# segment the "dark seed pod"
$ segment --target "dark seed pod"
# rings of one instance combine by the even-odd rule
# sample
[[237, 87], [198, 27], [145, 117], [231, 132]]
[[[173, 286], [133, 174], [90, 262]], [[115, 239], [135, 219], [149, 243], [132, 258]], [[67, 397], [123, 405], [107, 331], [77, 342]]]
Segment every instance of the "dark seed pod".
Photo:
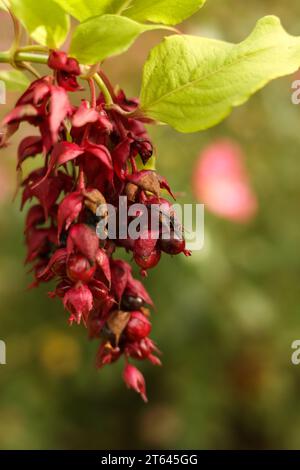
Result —
[[143, 305], [144, 307], [144, 302], [142, 298], [140, 297], [136, 297], [129, 295], [124, 295], [122, 299], [122, 308], [123, 310], [132, 311], [140, 309]]

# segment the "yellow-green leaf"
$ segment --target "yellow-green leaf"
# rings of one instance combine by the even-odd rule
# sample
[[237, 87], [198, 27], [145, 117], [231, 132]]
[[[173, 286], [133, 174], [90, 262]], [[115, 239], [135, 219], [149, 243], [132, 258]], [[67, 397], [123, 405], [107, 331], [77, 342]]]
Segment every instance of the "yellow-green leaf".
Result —
[[5, 83], [7, 90], [12, 91], [22, 91], [28, 87], [30, 82], [29, 80], [24, 73], [18, 70], [0, 70], [0, 81], [2, 81]]
[[226, 117], [234, 107], [243, 104], [253, 94], [273, 79], [296, 72], [300, 65], [300, 38], [289, 35], [282, 27], [279, 19], [273, 16], [269, 16], [259, 20], [254, 30], [247, 39], [237, 45], [207, 38], [182, 35], [168, 37], [159, 45], [153, 49], [144, 67], [141, 95], [141, 111], [149, 117], [168, 124], [182, 132], [191, 132], [206, 129], [216, 124]]
[[147, 25], [136, 22], [128, 18], [116, 15], [104, 15], [91, 18], [77, 26], [72, 39], [70, 51], [70, 55], [78, 59], [78, 61], [84, 64], [93, 64], [99, 62], [108, 57], [122, 53], [128, 49], [140, 34], [144, 32], [162, 28], [167, 28], [160, 25]]
[[113, 0], [55, 0], [56, 3], [60, 5], [62, 9], [80, 21], [83, 21], [91, 17], [100, 15], [106, 13], [111, 6]]
[[69, 17], [54, 0], [42, 0], [39, 5], [36, 0], [10, 0], [10, 4], [13, 11], [16, 16], [21, 22], [32, 38], [38, 43], [51, 48], [59, 48], [65, 40], [69, 30], [70, 24]]
[[170, 25], [176, 25], [195, 13], [203, 6], [206, 0], [132, 0], [131, 2], [127, 2], [127, 6], [124, 11], [123, 14], [138, 21], [149, 21], [157, 23], [162, 23]]

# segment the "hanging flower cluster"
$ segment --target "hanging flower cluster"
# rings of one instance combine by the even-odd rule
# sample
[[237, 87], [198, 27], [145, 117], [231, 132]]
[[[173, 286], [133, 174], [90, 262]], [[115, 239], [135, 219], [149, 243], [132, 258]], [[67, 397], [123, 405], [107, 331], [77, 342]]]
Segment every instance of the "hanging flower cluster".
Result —
[[[173, 255], [181, 253], [188, 255], [183, 237], [176, 237], [174, 231], [168, 239], [161, 237], [164, 230], [162, 221], [156, 234], [149, 229], [146, 235], [137, 239], [128, 237], [100, 239], [96, 231], [97, 224], [108, 216], [105, 210], [107, 204], [115, 206], [117, 211], [120, 196], [126, 197], [129, 206], [134, 203], [142, 204], [143, 209], [147, 215], [154, 204], [169, 209], [172, 204], [160, 196], [162, 188], [172, 194], [167, 181], [153, 170], [139, 169], [136, 158], [139, 156], [145, 166], [153, 152], [153, 146], [142, 122], [130, 115], [138, 105], [137, 100], [128, 100], [122, 91], [110, 90], [115, 107], [106, 107], [103, 93], [96, 99], [93, 80], [89, 79], [91, 90], [91, 101], [82, 100], [79, 106], [72, 105], [67, 92], [74, 92], [82, 90], [77, 81], [80, 71], [79, 63], [62, 52], [52, 51], [47, 64], [53, 71], [53, 75], [40, 78], [33, 82], [17, 102], [15, 107], [3, 121], [6, 131], [1, 144], [6, 145], [7, 140], [18, 128], [23, 121], [38, 129], [39, 134], [24, 138], [19, 145], [17, 167], [20, 172], [25, 159], [41, 154], [45, 156], [43, 166], [31, 172], [22, 182], [22, 209], [27, 201], [35, 200], [27, 214], [25, 232], [27, 251], [26, 263], [31, 263], [34, 276], [33, 287], [51, 280], [56, 280], [56, 287], [48, 296], [60, 298], [69, 314], [69, 322], [85, 325], [90, 337], [101, 339], [96, 361], [99, 368], [125, 356], [124, 380], [127, 386], [136, 390], [146, 402], [145, 381], [140, 371], [129, 362], [130, 358], [138, 360], [148, 359], [154, 365], [160, 365], [159, 351], [149, 336], [151, 329], [149, 308], [154, 305], [142, 282], [133, 277], [131, 266], [121, 259], [116, 259], [115, 253], [118, 246], [131, 253], [143, 276], [158, 263], [163, 252]], [[97, 210], [101, 205], [102, 213]]]

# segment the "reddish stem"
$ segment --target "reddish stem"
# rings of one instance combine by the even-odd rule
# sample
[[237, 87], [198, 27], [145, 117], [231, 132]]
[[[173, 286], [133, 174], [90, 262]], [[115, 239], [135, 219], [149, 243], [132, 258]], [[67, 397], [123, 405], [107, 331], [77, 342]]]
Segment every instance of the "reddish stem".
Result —
[[77, 184], [77, 189], [82, 192], [83, 191], [85, 190], [85, 183], [84, 172], [81, 166], [80, 166], [79, 170], [79, 174]]
[[130, 155], [130, 161], [132, 169], [132, 173], [138, 172], [136, 171], [138, 170], [137, 167], [134, 157]]
[[114, 90], [114, 89], [110, 81], [106, 75], [101, 69], [99, 72], [98, 72], [107, 88], [114, 102], [116, 100], [116, 96]]

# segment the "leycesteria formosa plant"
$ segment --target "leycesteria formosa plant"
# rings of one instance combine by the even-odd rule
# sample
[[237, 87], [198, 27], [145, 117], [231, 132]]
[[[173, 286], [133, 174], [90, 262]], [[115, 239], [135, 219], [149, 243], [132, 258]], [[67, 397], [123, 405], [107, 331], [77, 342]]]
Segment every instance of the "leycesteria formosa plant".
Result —
[[[0, 79], [14, 89], [26, 88], [13, 109], [2, 121], [1, 146], [7, 146], [11, 137], [25, 121], [34, 131], [18, 144], [17, 170], [21, 176], [22, 163], [29, 157], [43, 155], [43, 165], [24, 177], [20, 184], [22, 191], [22, 208], [33, 200], [26, 217], [25, 236], [27, 248], [26, 262], [31, 264], [34, 275], [33, 287], [52, 280], [56, 286], [49, 296], [60, 298], [69, 315], [69, 322], [85, 325], [91, 338], [100, 339], [96, 366], [102, 367], [124, 357], [125, 363], [123, 377], [127, 386], [137, 391], [146, 402], [145, 378], [130, 360], [148, 360], [155, 365], [160, 365], [159, 351], [149, 335], [151, 331], [150, 312], [153, 302], [140, 280], [134, 278], [129, 264], [115, 255], [123, 249], [132, 253], [133, 260], [140, 268], [143, 275], [158, 263], [162, 255], [189, 255], [183, 236], [163, 239], [161, 225], [156, 237], [151, 233], [135, 240], [129, 237], [100, 240], [96, 232], [96, 225], [106, 214], [97, 212], [97, 208], [109, 203], [117, 207], [120, 195], [127, 198], [128, 205], [139, 202], [147, 214], [154, 203], [165, 209], [172, 207], [168, 195], [173, 196], [167, 181], [153, 169], [153, 145], [144, 126], [165, 123], [182, 132], [194, 132], [206, 129], [218, 123], [229, 114], [232, 108], [245, 102], [249, 96], [273, 79], [296, 72], [300, 65], [300, 38], [287, 35], [276, 17], [270, 16], [260, 19], [252, 32], [242, 43], [234, 44], [213, 39], [182, 34], [173, 27], [201, 8], [206, 0], [45, 0], [40, 4], [34, 0], [0, 0], [0, 5], [11, 17], [16, 37], [9, 51], [0, 52], [0, 62], [10, 64], [11, 70], [0, 70]], [[125, 52], [142, 33], [156, 29], [165, 29], [167, 37], [152, 50], [144, 66], [141, 92], [138, 99], [127, 98], [123, 90], [113, 86], [101, 68], [105, 59]], [[71, 16], [77, 21], [71, 36], [68, 51], [60, 50], [69, 33]], [[45, 64], [48, 68], [46, 75], [40, 76], [35, 64]], [[72, 94], [78, 94], [82, 101], [77, 107], [70, 100]], [[28, 75], [35, 79], [29, 84]]]

